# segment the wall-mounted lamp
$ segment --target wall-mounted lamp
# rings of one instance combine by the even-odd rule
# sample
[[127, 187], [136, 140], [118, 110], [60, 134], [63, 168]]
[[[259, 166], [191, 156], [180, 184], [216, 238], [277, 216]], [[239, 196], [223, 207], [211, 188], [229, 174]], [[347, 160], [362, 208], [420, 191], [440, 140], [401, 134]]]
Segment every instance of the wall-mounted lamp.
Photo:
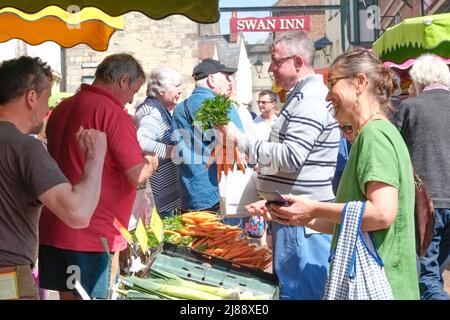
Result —
[[322, 49], [322, 50], [324, 54], [326, 58], [327, 56], [327, 60], [331, 55], [332, 49], [332, 42], [331, 44], [326, 46], [323, 48]]
[[262, 70], [263, 66], [263, 62], [261, 60], [259, 56], [258, 56], [254, 64], [252, 65], [254, 66], [257, 73], [259, 77], [260, 77]]
[[325, 36], [321, 38], [314, 42], [315, 49], [318, 50], [322, 50], [322, 51], [328, 62], [329, 58], [331, 55], [332, 51], [332, 47], [333, 43]]

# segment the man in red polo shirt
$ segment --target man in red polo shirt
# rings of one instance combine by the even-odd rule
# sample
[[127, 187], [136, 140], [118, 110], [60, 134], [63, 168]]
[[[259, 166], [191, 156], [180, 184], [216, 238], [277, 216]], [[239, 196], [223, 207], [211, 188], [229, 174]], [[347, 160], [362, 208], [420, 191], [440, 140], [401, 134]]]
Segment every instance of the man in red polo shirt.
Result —
[[115, 54], [105, 58], [97, 68], [93, 85], [82, 84], [81, 89], [77, 94], [61, 102], [53, 112], [47, 124], [48, 151], [59, 165], [61, 169], [71, 182], [79, 180], [83, 172], [81, 152], [77, 149], [74, 134], [80, 127], [97, 129], [106, 132], [108, 149], [103, 170], [100, 200], [88, 227], [76, 230], [67, 226], [47, 208], [43, 210], [40, 222], [40, 238], [39, 259], [40, 283], [43, 288], [60, 291], [61, 299], [79, 298], [74, 295], [72, 278], [77, 278], [90, 297], [106, 298], [110, 282], [111, 262], [100, 239], [105, 238], [112, 253], [118, 252], [126, 248], [126, 241], [112, 225], [115, 217], [124, 225], [128, 225], [137, 185], [145, 181], [157, 167], [157, 157], [153, 155], [143, 155], [137, 140], [136, 130], [131, 117], [124, 111], [124, 104], [133, 102], [133, 97], [145, 81], [145, 75], [141, 66], [132, 56], [125, 54]]

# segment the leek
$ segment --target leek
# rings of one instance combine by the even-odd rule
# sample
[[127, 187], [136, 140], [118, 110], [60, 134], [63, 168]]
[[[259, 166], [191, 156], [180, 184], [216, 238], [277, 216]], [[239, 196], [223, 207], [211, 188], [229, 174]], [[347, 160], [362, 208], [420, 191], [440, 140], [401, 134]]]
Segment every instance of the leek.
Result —
[[179, 287], [175, 285], [171, 285], [167, 284], [162, 280], [153, 279], [151, 278], [147, 279], [143, 279], [132, 276], [124, 278], [124, 283], [128, 285], [132, 282], [132, 287], [138, 289], [143, 289], [152, 294], [161, 294], [175, 297], [184, 299], [195, 300], [222, 300], [219, 296], [202, 291], [184, 287]]
[[170, 285], [179, 286], [192, 289], [201, 291], [212, 294], [218, 296], [223, 299], [239, 299], [239, 289], [228, 289], [220, 287], [217, 287], [209, 285], [201, 284], [191, 281], [185, 280], [175, 274], [159, 270], [152, 269], [151, 274], [158, 277], [166, 280], [166, 284]]

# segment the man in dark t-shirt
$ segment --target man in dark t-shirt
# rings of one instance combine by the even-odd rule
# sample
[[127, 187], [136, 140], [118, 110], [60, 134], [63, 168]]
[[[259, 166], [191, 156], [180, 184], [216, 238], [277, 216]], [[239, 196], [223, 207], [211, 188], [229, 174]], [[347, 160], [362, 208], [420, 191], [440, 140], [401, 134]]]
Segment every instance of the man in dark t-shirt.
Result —
[[101, 177], [106, 149], [106, 135], [100, 131], [81, 128], [73, 138], [77, 140], [80, 148], [84, 151], [84, 174], [77, 185], [72, 186], [45, 149], [42, 143], [29, 135], [41, 127], [41, 123], [48, 110], [48, 101], [51, 90], [51, 70], [40, 58], [23, 57], [5, 61], [0, 64], [0, 275], [3, 281], [0, 290], [0, 299], [37, 299], [37, 291], [30, 271], [36, 260], [38, 220], [43, 203], [50, 208], [61, 220], [75, 228], [83, 228], [88, 225], [99, 198]]

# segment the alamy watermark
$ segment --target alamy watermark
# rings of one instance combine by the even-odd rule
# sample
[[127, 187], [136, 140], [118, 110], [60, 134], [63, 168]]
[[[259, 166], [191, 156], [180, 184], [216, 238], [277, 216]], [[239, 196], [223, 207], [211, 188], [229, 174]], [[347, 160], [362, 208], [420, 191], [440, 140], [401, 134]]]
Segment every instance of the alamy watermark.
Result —
[[366, 22], [367, 27], [369, 30], [380, 29], [381, 13], [380, 7], [376, 5], [371, 5], [366, 8], [367, 19]]
[[71, 290], [75, 289], [76, 285], [76, 281], [81, 282], [81, 270], [79, 266], [77, 265], [68, 265], [66, 273], [70, 276], [68, 276], [66, 281], [66, 285], [69, 290]]
[[243, 154], [235, 153], [235, 143], [224, 139], [222, 135], [215, 129], [201, 130], [198, 126], [194, 126], [194, 130], [184, 129], [180, 129], [174, 130], [171, 138], [175, 145], [172, 151], [171, 158], [173, 163], [177, 165], [183, 164], [194, 165], [202, 165], [206, 166], [214, 150], [215, 156], [214, 163], [221, 165], [226, 164], [234, 164], [236, 157], [249, 164], [257, 164], [264, 170], [265, 174], [274, 174], [278, 172], [280, 168], [280, 161], [273, 156], [274, 152], [251, 152], [246, 158]]

